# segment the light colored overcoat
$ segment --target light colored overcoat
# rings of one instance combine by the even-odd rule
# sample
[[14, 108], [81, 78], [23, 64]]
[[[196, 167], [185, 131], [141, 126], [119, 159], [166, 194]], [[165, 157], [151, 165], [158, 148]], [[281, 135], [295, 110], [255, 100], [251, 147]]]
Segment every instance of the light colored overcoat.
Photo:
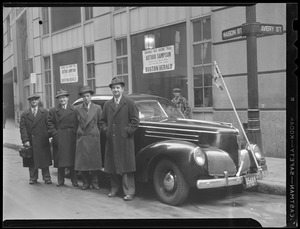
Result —
[[75, 162], [76, 138], [76, 129], [75, 131], [76, 116], [74, 111], [74, 107], [71, 103], [67, 105], [66, 109], [63, 109], [59, 103], [58, 105], [54, 107], [49, 110], [48, 123], [48, 131], [51, 137], [53, 138], [52, 142], [53, 150], [53, 155], [54, 167], [58, 168], [59, 167], [67, 167], [74, 166]]
[[78, 105], [75, 109], [76, 119], [76, 123], [75, 127], [77, 132], [76, 150], [75, 163], [75, 170], [83, 171], [87, 171], [98, 170], [102, 169], [101, 145], [100, 140], [100, 121], [102, 113], [102, 107], [96, 104], [91, 103], [88, 114], [87, 113], [83, 104]]
[[21, 139], [23, 144], [28, 141], [33, 148], [33, 166], [29, 166], [38, 169], [45, 168], [52, 165], [52, 159], [50, 146], [49, 137], [47, 129], [47, 124], [48, 112], [46, 109], [39, 107], [35, 118], [30, 108], [22, 113], [20, 119], [20, 129]]
[[117, 108], [115, 106], [114, 98], [108, 101], [104, 104], [101, 122], [102, 122], [101, 129], [102, 127], [102, 132], [106, 134], [105, 156], [104, 171], [108, 173], [113, 173], [120, 174], [130, 172], [134, 172], [136, 169], [134, 139], [134, 134], [139, 124], [139, 112], [135, 102], [123, 95], [121, 99]]

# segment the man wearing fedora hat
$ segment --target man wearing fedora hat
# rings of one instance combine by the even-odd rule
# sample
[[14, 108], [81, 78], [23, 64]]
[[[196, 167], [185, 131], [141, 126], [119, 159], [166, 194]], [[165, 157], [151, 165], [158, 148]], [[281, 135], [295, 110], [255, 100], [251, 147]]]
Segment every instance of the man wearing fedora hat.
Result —
[[106, 134], [106, 141], [105, 156], [104, 171], [111, 175], [111, 191], [108, 196], [111, 197], [115, 197], [122, 187], [125, 195], [123, 200], [131, 200], [134, 198], [135, 190], [135, 186], [134, 173], [136, 169], [134, 146], [134, 134], [139, 124], [139, 112], [135, 102], [123, 95], [123, 93], [125, 84], [121, 79], [114, 77], [109, 85], [112, 91], [113, 98], [104, 103], [103, 114], [101, 120], [102, 124], [101, 128], [103, 133]]
[[61, 89], [57, 92], [56, 99], [58, 99], [59, 104], [49, 110], [48, 123], [48, 131], [50, 135], [53, 139], [52, 143], [53, 149], [53, 155], [54, 167], [58, 169], [57, 182], [57, 186], [63, 186], [65, 182], [65, 169], [69, 167], [71, 181], [73, 186], [78, 187], [77, 179], [77, 175], [75, 171], [74, 171], [76, 143], [76, 133], [75, 126], [76, 118], [73, 105], [68, 103], [69, 94], [65, 89]]
[[173, 97], [172, 102], [176, 104], [177, 106], [182, 112], [185, 116], [187, 118], [188, 118], [191, 110], [188, 103], [187, 99], [181, 95], [181, 89], [179, 88], [175, 88], [173, 89], [174, 99]]
[[39, 101], [40, 97], [38, 94], [33, 94], [28, 97], [30, 104], [30, 108], [22, 113], [20, 119], [20, 130], [21, 138], [23, 145], [28, 147], [32, 146], [33, 153], [33, 157], [28, 159], [22, 159], [27, 161], [23, 161], [23, 167], [29, 167], [29, 176], [30, 174], [29, 184], [33, 184], [37, 183], [38, 177], [38, 169], [41, 169], [44, 182], [47, 184], [51, 184], [51, 178], [49, 168], [52, 164], [51, 150], [50, 148], [49, 137], [47, 127], [47, 123], [48, 111], [43, 108], [38, 106]]
[[81, 171], [83, 182], [82, 190], [89, 189], [90, 186], [95, 189], [99, 190], [98, 179], [98, 173], [102, 168], [101, 144], [100, 141], [100, 121], [102, 113], [102, 108], [98, 105], [91, 102], [91, 98], [94, 92], [89, 86], [83, 86], [79, 94], [83, 99], [83, 103], [79, 105], [75, 108], [76, 120], [76, 126], [75, 126], [77, 133], [76, 149], [75, 164], [75, 170]]

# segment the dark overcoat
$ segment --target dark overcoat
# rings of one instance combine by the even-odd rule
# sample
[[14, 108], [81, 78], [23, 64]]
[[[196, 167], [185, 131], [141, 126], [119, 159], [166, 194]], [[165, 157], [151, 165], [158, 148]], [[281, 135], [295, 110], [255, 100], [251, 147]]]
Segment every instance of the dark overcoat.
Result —
[[63, 109], [61, 105], [59, 104], [49, 110], [48, 123], [48, 131], [50, 135], [53, 139], [52, 141], [53, 151], [53, 155], [54, 167], [58, 168], [59, 167], [67, 167], [74, 166], [75, 162], [76, 138], [76, 129], [75, 131], [76, 116], [74, 111], [74, 107], [71, 103], [67, 105], [66, 109]]
[[52, 159], [48, 133], [47, 128], [47, 124], [48, 112], [46, 109], [39, 107], [35, 118], [30, 108], [22, 113], [20, 119], [20, 129], [21, 139], [23, 144], [28, 141], [33, 148], [33, 164], [28, 166], [38, 169], [44, 168], [48, 167], [52, 165]]
[[75, 162], [75, 170], [83, 171], [87, 171], [98, 170], [102, 169], [101, 145], [100, 140], [100, 121], [102, 113], [102, 109], [99, 105], [91, 103], [88, 114], [87, 113], [83, 104], [78, 105], [75, 109], [76, 117], [76, 125], [75, 127], [77, 131], [76, 151]]
[[104, 171], [108, 173], [113, 173], [120, 174], [129, 172], [133, 172], [136, 170], [134, 146], [134, 134], [139, 124], [139, 112], [137, 107], [135, 103], [130, 99], [123, 95], [116, 109], [115, 106], [114, 98], [104, 103], [103, 113], [101, 121], [101, 126], [102, 132], [106, 134], [105, 157], [104, 167]]

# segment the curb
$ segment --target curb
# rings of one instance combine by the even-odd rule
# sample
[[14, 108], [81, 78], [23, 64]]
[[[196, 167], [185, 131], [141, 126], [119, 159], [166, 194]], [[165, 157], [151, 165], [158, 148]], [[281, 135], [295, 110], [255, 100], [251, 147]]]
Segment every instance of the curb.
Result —
[[259, 180], [258, 182], [257, 191], [261, 193], [273, 194], [278, 195], [286, 196], [286, 186], [280, 183], [275, 182], [267, 180]]
[[[270, 194], [286, 196], [286, 186], [280, 183], [267, 180], [258, 180], [257, 183], [258, 183], [257, 187], [247, 190], [247, 191], [251, 191], [256, 192]], [[17, 151], [19, 151], [19, 148], [22, 146], [20, 145], [9, 143], [3, 143], [3, 147], [5, 147], [13, 149]]]
[[19, 148], [22, 146], [20, 145], [9, 143], [3, 143], [3, 147], [5, 147], [13, 149], [17, 151], [19, 151]]

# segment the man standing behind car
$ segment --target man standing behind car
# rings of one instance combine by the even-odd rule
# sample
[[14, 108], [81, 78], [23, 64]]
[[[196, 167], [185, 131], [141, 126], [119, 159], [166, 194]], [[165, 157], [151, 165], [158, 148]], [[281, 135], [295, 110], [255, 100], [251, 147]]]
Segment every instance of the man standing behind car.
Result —
[[29, 176], [30, 174], [29, 184], [33, 184], [37, 183], [38, 177], [38, 169], [42, 169], [42, 174], [45, 184], [51, 184], [51, 178], [49, 168], [52, 164], [51, 152], [49, 138], [47, 127], [47, 123], [48, 111], [45, 109], [38, 106], [40, 95], [34, 94], [28, 97], [30, 104], [30, 108], [22, 113], [20, 119], [20, 129], [21, 139], [24, 146], [32, 146], [33, 154], [33, 158], [30, 158], [26, 164], [29, 168]]
[[75, 108], [76, 120], [76, 126], [77, 136], [76, 147], [75, 166], [75, 170], [81, 171], [81, 175], [83, 180], [82, 190], [88, 189], [91, 185], [95, 189], [99, 190], [98, 179], [98, 171], [102, 169], [101, 145], [100, 140], [100, 121], [102, 113], [102, 108], [98, 105], [91, 102], [91, 98], [94, 93], [89, 86], [84, 86], [79, 94], [83, 98], [83, 103], [79, 105]]
[[176, 104], [176, 105], [182, 112], [185, 116], [187, 118], [188, 118], [190, 113], [191, 109], [189, 106], [187, 99], [181, 95], [181, 89], [179, 88], [175, 88], [173, 89], [174, 99], [173, 97], [172, 102]]
[[134, 173], [136, 169], [134, 146], [134, 133], [138, 127], [139, 123], [139, 112], [137, 107], [132, 100], [123, 95], [125, 83], [121, 79], [114, 77], [109, 86], [112, 90], [113, 98], [110, 100], [105, 102], [101, 121], [102, 123], [101, 129], [106, 135], [105, 160], [104, 167], [104, 171], [111, 175], [111, 191], [108, 196], [111, 197], [115, 197], [122, 187], [125, 195], [123, 200], [133, 200], [135, 193], [135, 186]]
[[53, 139], [52, 143], [53, 147], [53, 155], [54, 167], [58, 169], [57, 186], [63, 186], [65, 182], [65, 169], [69, 167], [71, 181], [73, 186], [78, 187], [77, 179], [77, 175], [75, 171], [74, 171], [76, 143], [76, 132], [75, 127], [76, 117], [74, 111], [74, 107], [72, 104], [68, 104], [69, 94], [66, 90], [60, 89], [57, 93], [56, 97], [60, 103], [49, 110], [48, 123], [48, 131], [50, 135]]

